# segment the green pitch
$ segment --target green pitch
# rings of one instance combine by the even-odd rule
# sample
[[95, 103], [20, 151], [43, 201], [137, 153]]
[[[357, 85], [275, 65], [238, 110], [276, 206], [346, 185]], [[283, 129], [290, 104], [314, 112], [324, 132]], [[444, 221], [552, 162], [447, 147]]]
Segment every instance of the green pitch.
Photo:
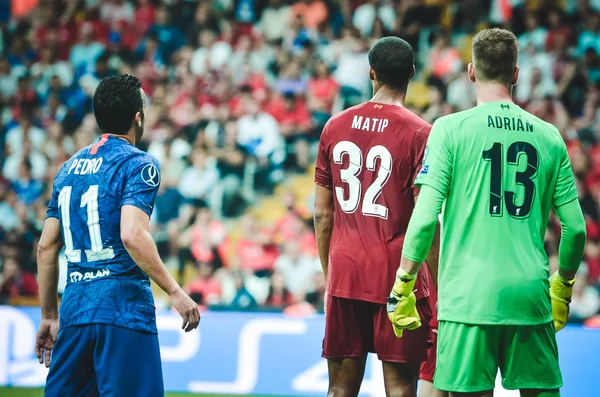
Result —
[[[0, 387], [0, 396], [5, 397], [44, 397], [43, 389], [39, 388], [8, 388]], [[193, 396], [204, 397], [239, 397], [239, 395], [235, 395], [211, 394], [203, 394], [181, 393], [169, 392], [165, 394], [165, 397], [189, 397]], [[261, 396], [264, 397], [279, 397], [277, 396]], [[262, 397], [260, 396], [254, 396], [257, 397]]]

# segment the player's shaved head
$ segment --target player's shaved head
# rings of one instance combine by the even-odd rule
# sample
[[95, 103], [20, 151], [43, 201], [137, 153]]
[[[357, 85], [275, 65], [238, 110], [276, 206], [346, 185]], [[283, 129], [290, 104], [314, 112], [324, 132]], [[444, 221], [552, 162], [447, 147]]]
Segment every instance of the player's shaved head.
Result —
[[144, 104], [141, 91], [141, 82], [137, 77], [127, 74], [120, 74], [102, 80], [96, 90], [93, 99], [93, 109], [96, 120], [101, 132], [115, 134], [126, 135], [131, 128], [137, 113], [143, 114], [143, 110]]
[[393, 89], [403, 92], [407, 90], [409, 81], [413, 75], [415, 56], [414, 50], [410, 44], [401, 38], [395, 37], [384, 37], [376, 42], [368, 54], [369, 63], [374, 74], [373, 78], [382, 85], [388, 86]]
[[498, 28], [491, 28], [479, 32], [474, 38], [472, 44], [472, 50], [474, 70], [476, 79], [482, 81], [491, 81], [507, 85], [511, 85], [518, 58], [518, 41], [515, 35], [510, 31]]

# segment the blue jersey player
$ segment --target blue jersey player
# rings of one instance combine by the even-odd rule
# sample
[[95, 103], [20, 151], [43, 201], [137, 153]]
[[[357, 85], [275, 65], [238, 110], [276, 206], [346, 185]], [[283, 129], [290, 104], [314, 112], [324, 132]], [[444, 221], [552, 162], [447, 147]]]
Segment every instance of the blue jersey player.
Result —
[[[163, 396], [163, 383], [154, 306], [149, 277], [168, 293], [183, 319], [183, 327], [187, 332], [197, 327], [200, 318], [197, 306], [184, 292], [164, 267], [149, 231], [149, 222], [160, 181], [159, 165], [155, 159], [135, 147], [144, 130], [144, 94], [138, 79], [130, 75], [119, 75], [102, 80], [93, 97], [94, 114], [102, 134], [100, 139], [77, 153], [63, 165], [55, 179], [52, 196], [37, 253], [42, 321], [37, 335], [36, 355], [49, 368], [45, 396]], [[58, 255], [63, 246], [68, 263], [67, 283], [60, 307], [60, 317], [57, 309]]]

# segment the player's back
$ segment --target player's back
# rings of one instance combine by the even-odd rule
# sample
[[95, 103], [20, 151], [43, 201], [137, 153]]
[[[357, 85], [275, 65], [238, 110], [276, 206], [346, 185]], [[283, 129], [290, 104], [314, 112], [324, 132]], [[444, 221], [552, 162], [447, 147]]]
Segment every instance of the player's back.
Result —
[[148, 277], [135, 263], [126, 250], [120, 238], [121, 207], [128, 204], [136, 206], [151, 215], [152, 206], [160, 178], [157, 163], [153, 158], [122, 139], [114, 136], [104, 135], [100, 140], [81, 150], [65, 163], [55, 178], [52, 202], [49, 206], [49, 216], [56, 216], [60, 222], [68, 265], [67, 282], [60, 309], [61, 327], [82, 324], [98, 323], [109, 324], [145, 331], [156, 332], [155, 310]]
[[[556, 128], [512, 104], [494, 102], [480, 105], [472, 109], [444, 117], [436, 122], [432, 138], [440, 136], [437, 157], [449, 163], [450, 175], [449, 189], [443, 213], [440, 270], [440, 320], [484, 324], [540, 324], [552, 321], [548, 288], [549, 268], [543, 242], [551, 205], [560, 205], [578, 196], [571, 191], [560, 192], [556, 187], [561, 164], [570, 167], [564, 143]], [[439, 180], [442, 173], [436, 174], [439, 166], [423, 170], [424, 177], [419, 176], [418, 182]]]
[[[368, 102], [349, 109], [333, 117], [328, 123], [321, 138], [315, 180], [319, 184], [333, 189], [335, 211], [334, 226], [330, 247], [330, 259], [328, 273], [329, 292], [335, 296], [384, 303], [395, 279], [395, 273], [400, 262], [403, 240], [414, 205], [414, 178], [419, 169], [430, 125], [403, 107], [372, 102]], [[418, 298], [429, 295], [425, 283], [419, 283], [416, 293]]]

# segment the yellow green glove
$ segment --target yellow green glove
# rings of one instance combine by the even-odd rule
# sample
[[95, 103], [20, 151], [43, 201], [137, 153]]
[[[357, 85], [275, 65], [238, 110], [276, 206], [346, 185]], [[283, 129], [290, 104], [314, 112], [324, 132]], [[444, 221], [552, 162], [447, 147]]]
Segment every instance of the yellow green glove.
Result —
[[550, 278], [550, 292], [552, 308], [552, 314], [555, 330], [557, 332], [564, 328], [567, 322], [573, 287], [575, 280], [567, 280], [562, 277], [556, 271]]
[[403, 331], [417, 329], [421, 324], [420, 316], [416, 308], [416, 298], [413, 291], [416, 281], [416, 277], [408, 274], [400, 269], [391, 293], [388, 299], [387, 308], [388, 316], [393, 326], [394, 332], [398, 338], [402, 337]]

